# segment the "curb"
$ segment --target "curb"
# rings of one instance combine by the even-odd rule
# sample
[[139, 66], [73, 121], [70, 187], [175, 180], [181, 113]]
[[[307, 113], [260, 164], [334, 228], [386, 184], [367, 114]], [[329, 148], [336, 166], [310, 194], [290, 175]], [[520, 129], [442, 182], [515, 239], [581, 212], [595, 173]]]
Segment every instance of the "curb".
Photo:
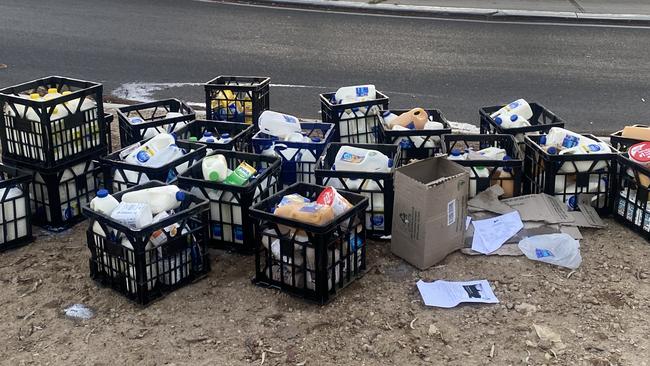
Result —
[[465, 8], [430, 6], [387, 4], [382, 3], [374, 4], [348, 1], [328, 0], [198, 0], [204, 2], [231, 3], [265, 5], [292, 8], [330, 10], [376, 14], [448, 18], [496, 21], [525, 21], [540, 22], [549, 21], [566, 23], [589, 24], [622, 25], [629, 25], [650, 26], [650, 15], [632, 14], [581, 13], [575, 12], [514, 10], [504, 9], [472, 8]]

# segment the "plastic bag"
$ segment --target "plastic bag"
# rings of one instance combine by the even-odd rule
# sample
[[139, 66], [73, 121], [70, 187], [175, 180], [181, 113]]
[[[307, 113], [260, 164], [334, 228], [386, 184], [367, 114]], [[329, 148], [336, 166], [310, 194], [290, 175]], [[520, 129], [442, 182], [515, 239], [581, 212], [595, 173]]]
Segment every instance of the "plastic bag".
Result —
[[548, 263], [572, 269], [577, 269], [580, 265], [582, 260], [579, 247], [579, 242], [567, 234], [561, 233], [549, 234], [532, 236], [519, 241], [518, 246], [521, 250], [529, 259]]

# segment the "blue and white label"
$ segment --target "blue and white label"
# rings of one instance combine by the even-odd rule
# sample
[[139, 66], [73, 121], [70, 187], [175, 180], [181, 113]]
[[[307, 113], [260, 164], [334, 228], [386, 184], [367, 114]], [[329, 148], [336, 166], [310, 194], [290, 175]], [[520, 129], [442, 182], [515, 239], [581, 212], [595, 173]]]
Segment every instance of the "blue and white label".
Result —
[[511, 102], [508, 106], [508, 108], [513, 109], [517, 108], [520, 105], [518, 101], [513, 101], [515, 102]]
[[385, 223], [384, 216], [385, 215], [380, 215], [382, 214], [378, 215], [372, 215], [371, 218], [371, 222], [375, 230], [376, 229], [382, 229], [384, 226], [384, 221]]
[[566, 135], [563, 140], [562, 145], [566, 148], [572, 148], [579, 145], [579, 138], [570, 135]]
[[244, 239], [243, 229], [242, 226], [238, 225], [235, 225], [234, 228], [234, 232], [235, 240], [239, 241], [243, 241]]
[[212, 233], [213, 237], [220, 238], [222, 237], [222, 228], [220, 224], [213, 224], [212, 227]]
[[167, 176], [166, 183], [170, 183], [171, 182], [176, 178], [176, 174], [173, 169], [170, 169]]
[[282, 115], [285, 120], [285, 122], [294, 124], [299, 122], [293, 117], [288, 115]]
[[577, 196], [575, 195], [571, 195], [566, 202], [569, 209], [570, 210], [574, 210], [578, 208], [578, 203]]
[[369, 88], [367, 87], [357, 87], [356, 90], [356, 95], [357, 97], [361, 97], [368, 96], [369, 94]]
[[537, 258], [554, 257], [553, 253], [550, 250], [546, 249], [542, 249], [536, 248], [535, 250], [535, 254]]
[[601, 147], [599, 145], [595, 144], [591, 144], [587, 145], [587, 146], [590, 152], [597, 152], [601, 150]]
[[139, 162], [144, 163], [148, 161], [151, 157], [146, 151], [139, 151], [136, 156], [136, 157]]

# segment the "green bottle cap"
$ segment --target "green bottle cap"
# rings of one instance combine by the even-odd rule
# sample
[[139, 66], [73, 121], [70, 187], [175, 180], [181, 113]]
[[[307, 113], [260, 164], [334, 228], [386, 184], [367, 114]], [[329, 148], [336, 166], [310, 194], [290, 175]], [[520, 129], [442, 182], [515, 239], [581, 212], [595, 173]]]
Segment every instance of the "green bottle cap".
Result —
[[209, 175], [209, 180], [212, 181], [217, 181], [219, 180], [219, 176], [218, 172], [214, 171], [211, 171]]

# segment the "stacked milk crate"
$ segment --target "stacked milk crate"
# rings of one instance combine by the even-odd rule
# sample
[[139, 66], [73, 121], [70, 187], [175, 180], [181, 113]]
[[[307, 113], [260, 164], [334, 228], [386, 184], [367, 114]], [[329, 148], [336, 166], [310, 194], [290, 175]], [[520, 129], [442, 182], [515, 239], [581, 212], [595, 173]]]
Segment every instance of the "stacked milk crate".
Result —
[[[56, 76], [52, 76], [5, 88], [0, 90], [0, 104], [2, 108], [2, 118], [0, 122], [0, 135], [3, 164], [10, 167], [3, 171], [1, 200], [3, 205], [2, 226], [2, 240], [5, 245], [12, 240], [31, 237], [30, 211], [34, 223], [52, 231], [65, 229], [82, 220], [81, 207], [91, 200], [101, 183], [100, 169], [94, 161], [107, 153], [110, 143], [109, 127], [110, 117], [104, 115], [102, 100], [102, 84]], [[25, 180], [11, 180], [24, 175], [29, 177]]]

